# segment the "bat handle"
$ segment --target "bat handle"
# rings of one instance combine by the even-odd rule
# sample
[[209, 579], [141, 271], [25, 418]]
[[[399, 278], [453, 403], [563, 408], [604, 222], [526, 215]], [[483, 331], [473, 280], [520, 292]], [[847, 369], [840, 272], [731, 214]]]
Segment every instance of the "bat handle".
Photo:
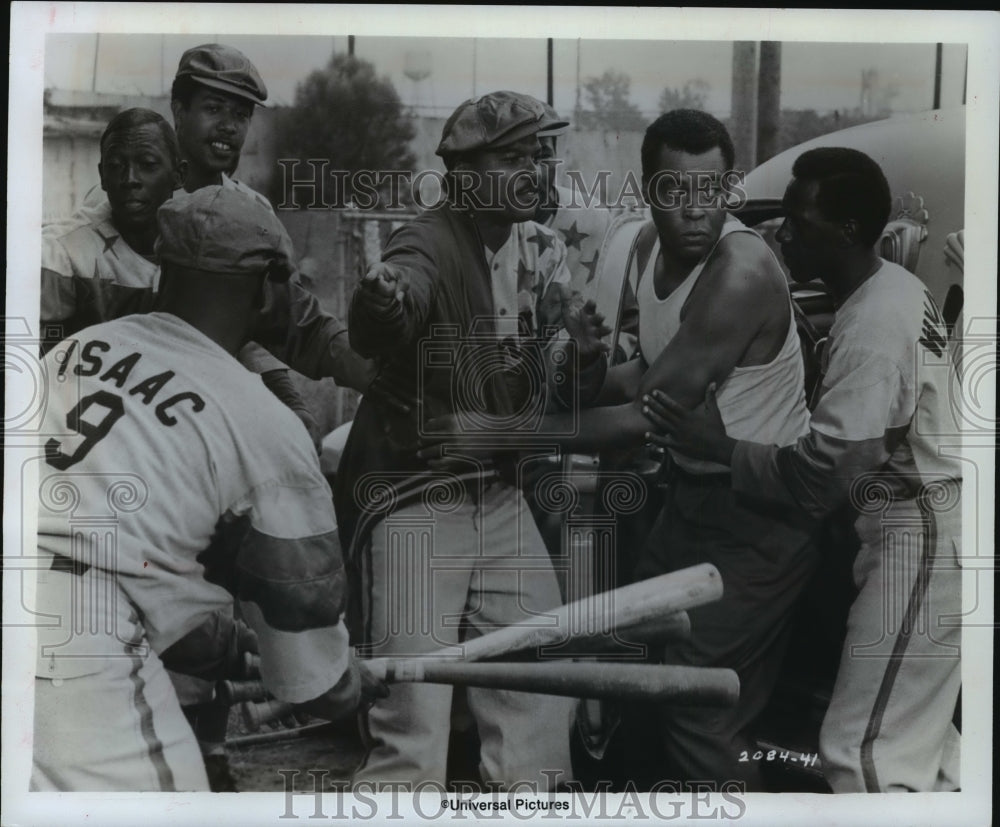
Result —
[[242, 714], [245, 726], [252, 731], [257, 731], [265, 724], [281, 719], [294, 717], [295, 709], [294, 705], [272, 699], [256, 702], [244, 702], [242, 709]]
[[262, 700], [267, 697], [268, 692], [262, 681], [258, 680], [242, 681], [223, 680], [217, 684], [217, 689], [220, 699], [228, 705], [234, 705], [243, 701], [255, 701]]
[[247, 651], [243, 653], [242, 672], [242, 677], [246, 679], [255, 679], [260, 678], [260, 656], [251, 652]]
[[[378, 680], [388, 683], [399, 682], [423, 682], [425, 677], [425, 668], [423, 659], [412, 658], [400, 659], [383, 657], [366, 659], [364, 663], [370, 674]], [[461, 662], [454, 658], [443, 659], [435, 657], [427, 659], [436, 662], [443, 660], [455, 662]]]

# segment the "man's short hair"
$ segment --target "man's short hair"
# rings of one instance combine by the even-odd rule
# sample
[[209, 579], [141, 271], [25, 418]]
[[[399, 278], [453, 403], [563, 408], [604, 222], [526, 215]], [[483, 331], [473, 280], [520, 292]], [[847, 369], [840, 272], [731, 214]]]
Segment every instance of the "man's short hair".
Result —
[[797, 158], [792, 169], [792, 175], [797, 179], [818, 182], [817, 205], [825, 217], [833, 221], [858, 220], [861, 230], [860, 240], [867, 245], [875, 245], [889, 220], [892, 202], [891, 191], [881, 167], [865, 153], [854, 149], [839, 147], [823, 147], [807, 151]]
[[734, 166], [735, 152], [732, 140], [725, 126], [717, 119], [706, 112], [690, 109], [676, 109], [661, 115], [646, 130], [641, 149], [641, 161], [643, 177], [648, 178], [657, 172], [657, 157], [662, 146], [678, 151], [699, 155], [718, 147], [729, 170]]
[[192, 98], [197, 91], [209, 88], [199, 83], [189, 76], [183, 76], [179, 77], [175, 77], [171, 87], [171, 101], [180, 103], [184, 109], [189, 109]]
[[170, 157], [172, 164], [176, 166], [180, 161], [180, 151], [175, 132], [168, 122], [160, 115], [153, 110], [142, 108], [130, 108], [120, 112], [109, 121], [101, 137], [99, 145], [102, 156], [107, 142], [111, 137], [145, 125], [153, 124], [159, 129]]

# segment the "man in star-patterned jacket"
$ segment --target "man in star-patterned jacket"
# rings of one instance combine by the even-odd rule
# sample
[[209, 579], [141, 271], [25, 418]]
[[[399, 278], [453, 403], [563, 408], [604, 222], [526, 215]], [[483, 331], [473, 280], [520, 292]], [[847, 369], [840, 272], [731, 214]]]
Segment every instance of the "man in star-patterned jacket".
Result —
[[[537, 201], [537, 133], [545, 118], [540, 102], [514, 92], [496, 92], [463, 103], [446, 123], [438, 150], [448, 170], [448, 200], [399, 229], [354, 294], [349, 319], [351, 344], [361, 355], [378, 360], [382, 378], [404, 393], [416, 394], [423, 404], [409, 415], [395, 411], [369, 396], [362, 401], [340, 464], [335, 499], [342, 540], [361, 579], [363, 642], [374, 655], [415, 656], [448, 644], [457, 649], [466, 627], [472, 635], [546, 612], [562, 601], [550, 558], [516, 482], [517, 455], [495, 453], [487, 459], [453, 457], [448, 472], [416, 455], [427, 423], [435, 417], [465, 412], [476, 422], [485, 418], [507, 431], [520, 429], [528, 441], [546, 403], [553, 336], [564, 325], [579, 345], [579, 364], [602, 367], [601, 318], [571, 302], [565, 247], [553, 232], [531, 221]], [[569, 732], [573, 701], [564, 698], [472, 688], [467, 694], [481, 741], [480, 775], [509, 788], [519, 782], [544, 792], [570, 777]], [[398, 684], [387, 702], [368, 713], [369, 754], [354, 782], [445, 782], [452, 692], [449, 686]]]
[[[553, 230], [566, 245], [567, 265], [571, 275], [570, 288], [586, 297], [593, 297], [597, 291], [599, 262], [606, 253], [606, 243], [615, 219], [630, 209], [605, 203], [594, 203], [594, 194], [580, 187], [578, 181], [568, 188], [557, 184], [558, 167], [564, 162], [559, 156], [559, 140], [567, 131], [568, 125], [550, 105], [541, 103], [545, 109], [547, 122], [538, 135], [541, 151], [539, 157], [539, 203], [534, 217], [535, 221]], [[621, 314], [619, 335], [612, 360], [613, 365], [626, 360], [635, 355], [637, 344], [638, 311], [632, 290], [626, 285]]]
[[604, 204], [591, 204], [586, 193], [557, 185], [556, 180], [558, 166], [563, 162], [558, 156], [558, 139], [566, 132], [568, 125], [550, 105], [542, 104], [546, 110], [547, 124], [540, 132], [538, 138], [541, 148], [539, 160], [540, 202], [534, 219], [554, 231], [564, 242], [567, 252], [567, 265], [571, 274], [571, 286], [584, 294], [595, 278], [600, 250], [613, 216], [612, 210]]

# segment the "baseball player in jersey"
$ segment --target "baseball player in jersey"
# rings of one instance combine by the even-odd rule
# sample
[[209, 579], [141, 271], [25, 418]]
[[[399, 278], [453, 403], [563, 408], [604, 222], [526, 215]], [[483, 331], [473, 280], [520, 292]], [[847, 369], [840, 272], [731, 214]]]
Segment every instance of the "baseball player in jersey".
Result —
[[[155, 216], [159, 208], [181, 184], [180, 152], [173, 129], [159, 114], [143, 108], [126, 109], [110, 120], [100, 141], [101, 155], [99, 170], [104, 198], [83, 206], [70, 221], [43, 227], [40, 315], [47, 346], [92, 324], [151, 309], [160, 278], [160, 267], [154, 246], [159, 232]], [[214, 682], [170, 672], [186, 714], [195, 719], [199, 740], [203, 747], [213, 789], [234, 790], [225, 759], [224, 740], [229, 707], [213, 700]], [[277, 370], [258, 360], [244, 359], [262, 369], [262, 379], [308, 424], [316, 424], [297, 394], [280, 393], [288, 371], [270, 356]], [[261, 349], [248, 346], [240, 354], [247, 358]], [[244, 642], [252, 647], [252, 638], [244, 636]]]
[[822, 278], [839, 305], [823, 359], [823, 371], [808, 433], [787, 448], [735, 438], [718, 418], [713, 396], [693, 411], [664, 395], [649, 403], [651, 422], [673, 436], [654, 439], [731, 468], [732, 489], [819, 517], [848, 501], [858, 514], [855, 528], [862, 542], [853, 570], [858, 593], [848, 615], [847, 634], [831, 702], [822, 726], [820, 746], [824, 775], [835, 792], [924, 791], [958, 789], [959, 737], [952, 720], [960, 684], [960, 459], [941, 437], [957, 432], [949, 402], [950, 365], [946, 327], [930, 294], [916, 276], [878, 256], [875, 246], [890, 214], [890, 190], [880, 167], [864, 153], [844, 148], [822, 148], [806, 152], [796, 160], [783, 203], [787, 217], [776, 236], [793, 279]]
[[154, 248], [157, 235], [156, 212], [181, 184], [180, 151], [172, 128], [161, 116], [149, 109], [128, 109], [112, 118], [101, 137], [99, 172], [104, 196], [65, 222], [42, 226], [40, 317], [47, 347], [87, 326], [132, 313], [149, 310], [160, 276]]
[[[724, 209], [724, 177], [733, 167], [734, 147], [722, 123], [704, 112], [677, 109], [660, 117], [647, 130], [642, 147], [643, 180], [652, 220], [640, 223], [633, 256], [620, 267], [637, 271], [639, 358], [609, 368], [592, 408], [545, 417], [545, 430], [570, 450], [640, 449], [649, 425], [642, 412], [642, 397], [653, 388], [667, 388], [685, 400], [701, 400], [709, 383], [718, 382], [727, 425], [743, 434], [787, 446], [807, 431], [802, 362], [789, 291], [780, 266], [762, 239]], [[752, 749], [752, 726], [767, 703], [787, 644], [792, 607], [817, 562], [813, 521], [737, 498], [730, 490], [727, 468], [673, 455], [660, 516], [646, 544], [631, 562], [637, 580], [708, 561], [719, 569], [725, 589], [722, 600], [691, 611], [692, 637], [666, 649], [666, 662], [736, 669], [742, 683], [739, 704], [728, 710], [657, 707], [658, 734], [673, 766], [655, 768], [657, 777], [743, 782], [750, 791], [762, 785], [757, 766], [739, 760], [742, 751]], [[635, 554], [631, 548], [617, 548], [619, 556]], [[646, 716], [640, 725], [645, 735], [651, 729]]]
[[[395, 231], [377, 264], [354, 293], [350, 318], [351, 342], [363, 354], [379, 358], [383, 372], [421, 397], [425, 420], [480, 399], [486, 415], [510, 423], [545, 392], [545, 384], [520, 383], [528, 374], [516, 366], [526, 352], [541, 353], [547, 337], [564, 324], [581, 343], [581, 359], [600, 353], [601, 321], [582, 311], [564, 312], [568, 297], [565, 247], [553, 232], [530, 221], [537, 201], [535, 163], [543, 108], [533, 98], [504, 90], [464, 102], [446, 122], [437, 152], [448, 167], [449, 200]], [[459, 640], [459, 617], [474, 634], [524, 619], [562, 602], [550, 558], [517, 486], [513, 455], [491, 457], [485, 462], [457, 460], [454, 473], [438, 475], [416, 454], [422, 421], [393, 412], [367, 396], [360, 405], [342, 458], [335, 493], [338, 516], [363, 579], [365, 642], [375, 654], [419, 654]], [[571, 777], [569, 746], [571, 699], [477, 688], [468, 690], [469, 707], [478, 725], [482, 779], [505, 785], [528, 784], [542, 792]], [[401, 688], [367, 717], [371, 748], [355, 779], [373, 782], [445, 782], [452, 693], [450, 687], [412, 684]], [[428, 557], [397, 558], [394, 551], [400, 525], [426, 518], [429, 510], [433, 525]], [[396, 483], [392, 510], [373, 509], [363, 492], [371, 482]], [[435, 508], [434, 484], [453, 479], [455, 502]], [[408, 600], [412, 584], [428, 582], [430, 590], [420, 601]]]
[[[41, 468], [38, 551], [52, 565], [38, 577], [36, 610], [59, 620], [58, 625], [40, 629], [36, 685], [33, 790], [207, 790], [203, 763], [163, 666], [218, 678], [237, 654], [215, 630], [220, 610], [238, 597], [242, 613], [259, 637], [262, 679], [274, 695], [326, 718], [348, 715], [359, 702], [362, 677], [349, 649], [341, 616], [345, 595], [343, 570], [329, 490], [307, 435], [296, 420], [234, 356], [247, 339], [267, 275], [286, 274], [278, 219], [245, 194], [227, 188], [209, 187], [171, 200], [159, 210], [162, 281], [157, 311], [86, 328], [47, 357], [49, 378], [46, 432], [72, 435], [48, 440]], [[116, 517], [115, 537], [92, 530], [95, 518]], [[95, 623], [74, 627], [73, 616], [93, 617]]]

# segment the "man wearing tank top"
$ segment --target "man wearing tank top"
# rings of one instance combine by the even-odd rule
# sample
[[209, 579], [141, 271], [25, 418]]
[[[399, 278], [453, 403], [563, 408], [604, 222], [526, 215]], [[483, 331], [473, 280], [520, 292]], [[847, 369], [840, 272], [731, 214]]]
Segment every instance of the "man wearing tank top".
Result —
[[809, 151], [797, 158], [783, 202], [786, 218], [776, 236], [793, 279], [822, 278], [838, 305], [821, 365], [822, 375], [808, 433], [789, 447], [737, 436], [708, 401], [695, 409], [657, 394], [648, 402], [652, 424], [672, 434], [670, 445], [732, 468], [732, 490], [766, 498], [779, 506], [819, 518], [846, 503], [857, 513], [855, 528], [862, 544], [852, 568], [857, 594], [850, 608], [839, 670], [819, 738], [823, 773], [835, 793], [958, 790], [960, 737], [953, 720], [961, 679], [961, 504], [962, 460], [952, 389], [955, 376], [945, 323], [927, 288], [911, 273], [879, 256], [876, 246], [888, 219], [892, 203], [888, 184], [878, 164], [862, 152], [830, 146]]
[[[733, 144], [724, 126], [714, 117], [695, 110], [676, 110], [659, 117], [647, 130], [642, 148], [643, 183], [653, 220], [640, 226], [632, 264], [638, 274], [640, 357], [608, 369], [599, 393], [586, 410], [546, 416], [547, 434], [568, 434], [570, 417], [576, 416], [577, 430], [557, 439], [566, 450], [632, 449], [643, 445], [649, 425], [642, 413], [644, 395], [659, 387], [691, 407], [703, 399], [709, 385], [715, 383], [726, 428], [747, 438], [787, 446], [809, 431], [803, 367], [788, 285], [777, 261], [763, 240], [728, 213], [723, 202], [734, 161]], [[727, 467], [673, 455], [660, 516], [639, 558], [634, 574], [638, 580], [709, 561], [720, 570], [725, 596], [716, 603], [690, 610], [691, 639], [671, 644], [663, 656], [666, 663], [735, 669], [741, 681], [740, 701], [733, 709], [656, 708], [657, 732], [670, 765], [654, 768], [658, 778], [744, 783], [747, 790], [761, 789], [758, 765], [740, 758], [754, 752], [751, 728], [768, 701], [786, 646], [793, 606], [819, 559], [813, 540], [817, 523], [799, 512], [751, 502], [732, 491]]]

